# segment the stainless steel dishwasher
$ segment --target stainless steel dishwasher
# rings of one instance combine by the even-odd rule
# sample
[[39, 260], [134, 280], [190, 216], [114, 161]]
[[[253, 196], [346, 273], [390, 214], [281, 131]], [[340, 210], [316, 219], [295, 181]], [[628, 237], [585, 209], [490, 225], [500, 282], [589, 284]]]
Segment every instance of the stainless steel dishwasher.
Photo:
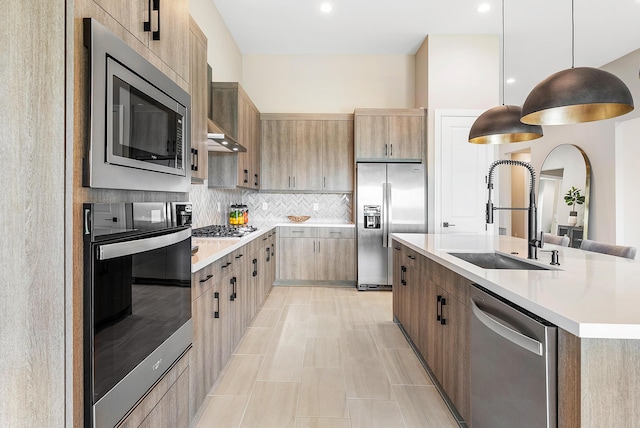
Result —
[[471, 318], [471, 428], [500, 428], [557, 427], [557, 327], [475, 284], [471, 289], [471, 306], [473, 314]]

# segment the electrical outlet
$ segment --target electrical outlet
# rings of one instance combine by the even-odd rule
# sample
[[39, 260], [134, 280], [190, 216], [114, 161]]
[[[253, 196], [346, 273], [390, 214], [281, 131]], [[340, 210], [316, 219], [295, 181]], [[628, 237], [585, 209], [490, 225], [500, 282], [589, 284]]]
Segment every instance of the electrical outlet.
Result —
[[263, 202], [262, 206], [262, 210], [264, 211], [268, 210], [268, 203], [264, 202]]
[[313, 205], [313, 209], [314, 211], [318, 211], [319, 209], [319, 203], [314, 203]]

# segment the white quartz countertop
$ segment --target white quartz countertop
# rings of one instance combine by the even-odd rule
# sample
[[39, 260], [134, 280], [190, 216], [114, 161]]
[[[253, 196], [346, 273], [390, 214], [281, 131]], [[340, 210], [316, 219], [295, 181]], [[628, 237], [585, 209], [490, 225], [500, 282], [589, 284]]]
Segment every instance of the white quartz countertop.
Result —
[[442, 234], [392, 234], [394, 239], [459, 274], [579, 337], [586, 338], [640, 339], [640, 262], [633, 260], [570, 248], [546, 244], [544, 250], [559, 250], [559, 266], [550, 266], [551, 253], [539, 251], [537, 263], [558, 270], [511, 270], [483, 269], [447, 253], [450, 252], [487, 252], [494, 251], [509, 254], [516, 252], [516, 256], [526, 260], [528, 248], [524, 239], [501, 236], [489, 236]]

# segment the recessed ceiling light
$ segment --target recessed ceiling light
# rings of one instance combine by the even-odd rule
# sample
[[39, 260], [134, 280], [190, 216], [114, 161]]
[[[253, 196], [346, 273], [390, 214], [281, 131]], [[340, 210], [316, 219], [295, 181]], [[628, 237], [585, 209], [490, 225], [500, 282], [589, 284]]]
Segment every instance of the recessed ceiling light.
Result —
[[220, 143], [223, 145], [228, 145], [228, 142], [225, 140], [224, 140]]
[[487, 3], [483, 3], [478, 6], [477, 11], [480, 13], [484, 13], [488, 12], [491, 8], [491, 5]]
[[515, 79], [513, 78], [508, 78], [507, 80], [506, 78], [506, 83], [508, 84], [512, 84], [515, 83]]
[[325, 13], [328, 13], [332, 11], [332, 5], [329, 3], [323, 3], [320, 8], [321, 11]]

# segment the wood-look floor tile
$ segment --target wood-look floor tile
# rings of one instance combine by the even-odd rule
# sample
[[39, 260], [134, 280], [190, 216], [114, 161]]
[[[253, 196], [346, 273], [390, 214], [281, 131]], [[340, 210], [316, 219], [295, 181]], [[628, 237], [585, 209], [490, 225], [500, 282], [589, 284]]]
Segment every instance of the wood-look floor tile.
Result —
[[281, 294], [270, 294], [267, 298], [263, 304], [262, 308], [273, 309], [281, 309], [284, 307], [288, 297], [288, 294], [279, 293]]
[[407, 428], [419, 427], [436, 428], [457, 428], [458, 425], [441, 397], [434, 386], [420, 386], [394, 385], [393, 390], [405, 422]]
[[306, 340], [308, 336], [308, 323], [299, 323], [279, 322], [274, 331], [272, 337], [272, 344], [282, 344], [280, 345], [289, 344], [291, 345], [296, 344], [302, 346], [306, 346]]
[[274, 329], [275, 328], [270, 328], [248, 327], [240, 343], [234, 351], [234, 354], [257, 354], [262, 355], [266, 354]]
[[250, 395], [254, 385], [256, 378], [264, 357], [261, 355], [233, 355], [230, 362], [223, 373], [221, 381], [215, 389], [212, 395]]
[[398, 404], [395, 400], [388, 400], [384, 401], [378, 400], [365, 400], [349, 399], [348, 402], [351, 424], [351, 428], [387, 428], [392, 427], [397, 428], [401, 428], [405, 426]]
[[282, 286], [273, 286], [270, 291], [269, 295], [280, 294], [288, 295], [291, 291], [292, 287]]
[[391, 384], [412, 385], [433, 385], [426, 371], [411, 348], [386, 348], [380, 350], [380, 355], [382, 360]]
[[409, 344], [398, 326], [394, 323], [378, 323], [372, 330], [373, 336], [378, 347], [383, 348], [410, 348]]
[[309, 320], [310, 312], [310, 305], [286, 305], [283, 309], [281, 314], [280, 321], [284, 322], [295, 323], [306, 322]]
[[337, 315], [331, 316], [319, 316], [311, 315], [307, 324], [307, 337], [340, 337], [340, 332], [342, 328], [342, 324], [340, 319]]
[[297, 417], [313, 417], [344, 418], [348, 417], [347, 401], [344, 380], [344, 370], [341, 368], [304, 368], [297, 412]]
[[257, 381], [256, 385], [246, 408], [245, 414], [241, 424], [241, 428], [285, 428], [289, 427], [294, 428], [296, 423], [296, 413], [300, 384], [299, 382], [265, 382]]
[[257, 377], [257, 380], [266, 381], [300, 381], [302, 376], [302, 371], [305, 353], [305, 346], [296, 344], [286, 344], [272, 343], [269, 347]]
[[246, 406], [249, 400], [249, 396], [208, 396], [203, 405], [204, 411], [195, 425], [196, 428], [238, 428], [242, 419]]
[[335, 367], [342, 367], [342, 361], [340, 343], [340, 339], [336, 337], [316, 337], [307, 339], [304, 361], [304, 367], [326, 368]]
[[267, 328], [276, 326], [282, 313], [282, 309], [271, 309], [265, 308], [258, 311], [251, 324], [251, 327], [262, 327]]
[[313, 315], [327, 316], [332, 315], [337, 315], [336, 305], [334, 299], [328, 300], [311, 300], [310, 307], [310, 314]]
[[350, 419], [346, 418], [297, 418], [296, 423], [296, 428], [351, 428]]
[[335, 298], [335, 287], [312, 287], [312, 300], [322, 300], [331, 299]]
[[287, 295], [286, 304], [310, 304], [312, 295], [312, 287], [292, 287], [290, 293]]
[[385, 370], [379, 358], [354, 360], [354, 359], [344, 360], [344, 366], [346, 389], [348, 398], [365, 398], [383, 400], [389, 400], [393, 399], [393, 393]]
[[370, 331], [368, 330], [341, 330], [341, 336], [340, 334], [342, 353], [344, 359], [354, 359], [359, 360], [363, 359], [367, 360], [373, 358], [378, 358], [378, 349]]

